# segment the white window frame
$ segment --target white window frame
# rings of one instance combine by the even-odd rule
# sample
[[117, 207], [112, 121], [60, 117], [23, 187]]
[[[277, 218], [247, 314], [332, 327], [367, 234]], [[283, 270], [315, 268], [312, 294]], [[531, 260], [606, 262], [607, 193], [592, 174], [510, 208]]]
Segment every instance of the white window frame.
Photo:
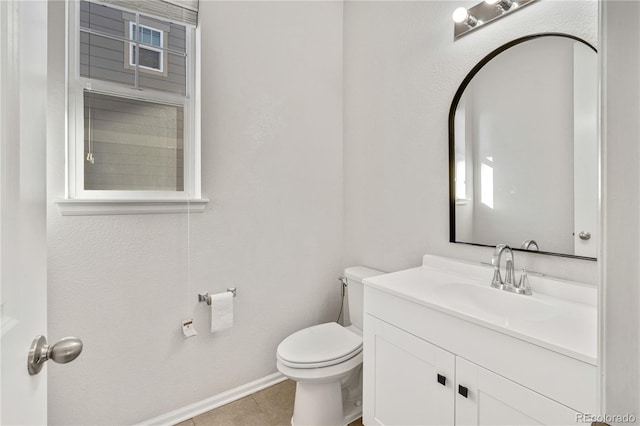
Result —
[[[160, 33], [160, 48], [151, 47], [151, 45], [142, 42], [140, 48], [142, 48], [160, 53], [159, 64], [160, 68], [156, 68], [139, 65], [139, 68], [159, 73], [164, 73], [164, 51], [161, 49], [164, 48], [164, 31], [147, 25], [141, 24], [136, 25], [134, 21], [129, 21], [129, 38], [133, 41], [129, 43], [129, 67], [135, 67], [135, 56], [134, 49], [136, 46], [135, 40], [133, 38], [133, 27], [144, 28]], [[139, 35], [139, 32], [135, 33]]]
[[[67, 0], [67, 62], [68, 66], [67, 79], [67, 108], [66, 184], [65, 199], [58, 202], [62, 214], [108, 214], [112, 210], [117, 214], [124, 214], [130, 206], [132, 213], [155, 213], [153, 205], [158, 206], [158, 212], [199, 211], [205, 207], [207, 200], [202, 198], [201, 189], [200, 123], [200, 28], [181, 23], [186, 27], [187, 58], [186, 63], [186, 96], [148, 89], [138, 89], [120, 84], [99, 80], [94, 80], [80, 76], [80, 7], [79, 0]], [[184, 191], [88, 190], [84, 189], [84, 89], [99, 93], [183, 107], [184, 115]], [[186, 210], [179, 206], [183, 203], [187, 203]], [[156, 19], [165, 20], [167, 18], [151, 16]]]

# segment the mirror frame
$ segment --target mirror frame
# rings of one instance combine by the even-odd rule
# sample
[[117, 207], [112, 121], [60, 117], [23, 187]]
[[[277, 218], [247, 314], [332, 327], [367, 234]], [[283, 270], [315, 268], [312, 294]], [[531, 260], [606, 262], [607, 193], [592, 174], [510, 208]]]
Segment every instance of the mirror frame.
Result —
[[[462, 81], [456, 92], [450, 107], [448, 123], [449, 129], [449, 199], [450, 212], [449, 216], [450, 226], [449, 242], [454, 243], [485, 247], [495, 247], [495, 245], [457, 241], [455, 239], [456, 226], [455, 193], [455, 132], [454, 126], [455, 114], [460, 100], [466, 88], [477, 73], [490, 61], [495, 57], [506, 50], [519, 44], [539, 38], [552, 36], [568, 38], [583, 43], [597, 53], [597, 49], [593, 45], [581, 38], [565, 33], [547, 32], [528, 35], [513, 40], [497, 48], [487, 55], [475, 65]], [[512, 247], [512, 249], [517, 251], [535, 254], [540, 254], [579, 259], [597, 261], [597, 258], [581, 256], [576, 255], [542, 251], [530, 251]]]

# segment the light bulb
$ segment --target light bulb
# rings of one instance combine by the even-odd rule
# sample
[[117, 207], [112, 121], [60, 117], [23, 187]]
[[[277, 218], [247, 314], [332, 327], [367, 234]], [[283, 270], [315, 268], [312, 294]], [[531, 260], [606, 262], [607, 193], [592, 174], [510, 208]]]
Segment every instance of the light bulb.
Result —
[[480, 23], [477, 18], [470, 14], [467, 9], [463, 7], [458, 7], [454, 12], [452, 16], [453, 21], [457, 23], [465, 23], [468, 27], [472, 28]]
[[460, 7], [454, 10], [452, 17], [453, 21], [457, 23], [461, 23], [465, 21], [469, 18], [469, 14], [466, 8], [462, 7]]
[[511, 0], [485, 0], [485, 3], [489, 5], [493, 5], [497, 7], [500, 11], [505, 12], [509, 10], [514, 4]]

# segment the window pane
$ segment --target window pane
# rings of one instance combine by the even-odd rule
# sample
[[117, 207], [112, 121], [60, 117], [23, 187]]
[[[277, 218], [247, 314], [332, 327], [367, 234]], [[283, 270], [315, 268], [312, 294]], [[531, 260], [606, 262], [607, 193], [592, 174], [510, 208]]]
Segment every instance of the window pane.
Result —
[[80, 35], [80, 75], [84, 77], [110, 81], [133, 86], [135, 83], [135, 71], [134, 67], [128, 65], [128, 60], [129, 52], [125, 48], [125, 43], [121, 41], [115, 40], [109, 38], [81, 32]]
[[85, 1], [80, 1], [80, 26], [86, 28], [122, 38], [126, 37], [125, 28], [125, 20], [123, 17], [123, 12], [120, 10]]
[[[150, 89], [182, 94], [186, 94], [186, 58], [180, 55], [169, 54], [165, 53], [162, 59], [164, 62], [163, 67], [164, 73], [155, 73], [152, 71], [145, 72], [141, 69], [139, 80], [140, 87]], [[141, 56], [141, 65], [145, 65]], [[141, 49], [141, 54], [143, 53], [143, 49]]]
[[[161, 52], [148, 49], [141, 47], [139, 57], [141, 66], [157, 70], [162, 70], [162, 63], [163, 53]], [[136, 47], [132, 45], [132, 64], [135, 64]]]
[[[183, 107], [172, 106], [94, 93], [85, 91], [84, 96], [85, 149], [84, 162], [85, 190], [129, 190], [184, 191], [183, 129]], [[93, 157], [93, 162], [86, 159]]]
[[151, 44], [151, 30], [148, 28], [144, 28], [143, 26], [141, 34], [142, 33], [141, 41], [145, 43]]
[[[183, 95], [187, 93], [186, 87], [187, 63], [186, 55], [187, 37], [187, 27], [150, 17], [92, 3], [81, 1], [81, 27], [104, 32], [120, 39], [80, 31], [80, 75], [87, 78], [103, 80], [122, 84], [128, 86], [134, 86], [138, 83], [137, 87], [174, 93]], [[137, 38], [150, 46], [138, 46], [129, 41]], [[136, 69], [136, 61], [139, 61], [139, 70]], [[137, 50], [140, 58], [136, 58]]]

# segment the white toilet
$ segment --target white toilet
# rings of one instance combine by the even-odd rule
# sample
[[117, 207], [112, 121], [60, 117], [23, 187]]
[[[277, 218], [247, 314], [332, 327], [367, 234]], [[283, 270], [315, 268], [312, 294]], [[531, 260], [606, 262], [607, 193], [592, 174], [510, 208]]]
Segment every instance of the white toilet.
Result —
[[347, 424], [361, 416], [362, 378], [363, 279], [382, 274], [383, 272], [359, 266], [347, 268], [344, 273], [347, 280], [347, 294], [351, 325], [344, 327], [335, 322], [316, 325], [293, 333], [281, 342], [277, 350], [277, 368], [283, 375], [297, 382], [293, 416], [290, 423], [295, 426], [318, 425], [342, 426]]

